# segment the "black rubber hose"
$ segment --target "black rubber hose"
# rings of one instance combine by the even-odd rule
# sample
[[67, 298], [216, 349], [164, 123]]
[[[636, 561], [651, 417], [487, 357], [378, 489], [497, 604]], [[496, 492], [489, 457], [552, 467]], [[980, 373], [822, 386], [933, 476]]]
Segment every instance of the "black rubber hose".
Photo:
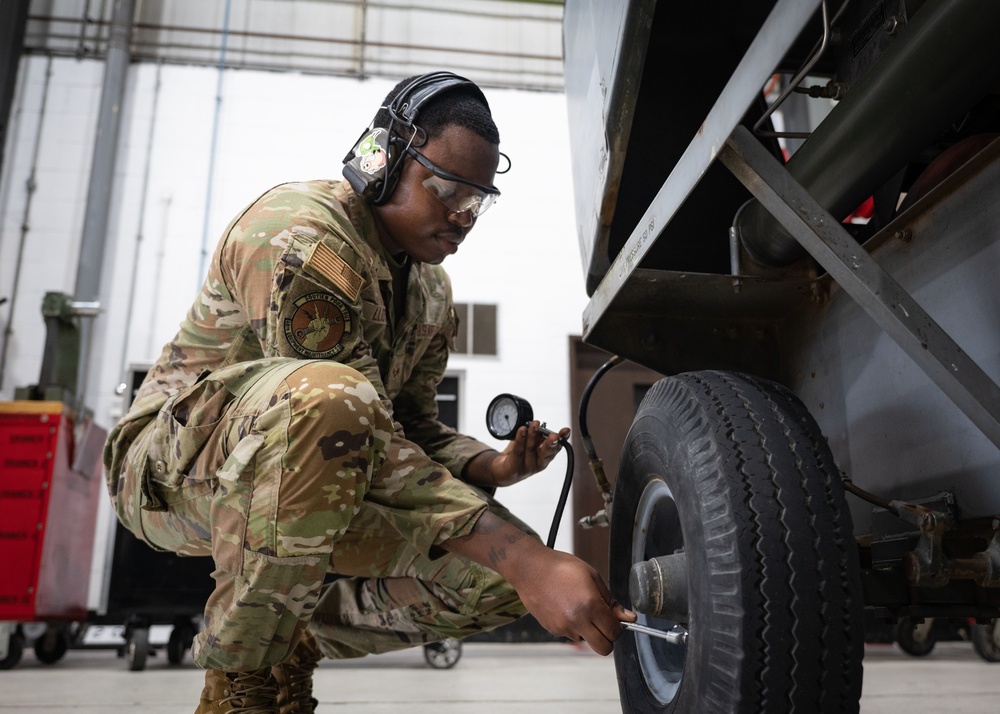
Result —
[[[586, 415], [590, 397], [596, 385], [606, 372], [624, 360], [618, 356], [613, 356], [598, 369], [585, 386], [581, 399], [578, 417], [580, 435], [583, 440], [584, 447], [592, 464], [598, 461], [595, 448], [587, 427]], [[551, 526], [547, 542], [548, 547], [554, 548], [556, 538], [571, 486], [574, 472], [574, 454], [571, 445], [567, 439], [559, 439], [567, 457], [567, 469], [562, 489]], [[604, 469], [599, 469], [598, 481], [602, 491], [608, 492], [607, 478], [602, 479]]]
[[587, 424], [587, 412], [591, 395], [599, 380], [612, 368], [624, 360], [620, 357], [615, 355], [602, 365], [590, 379], [585, 387], [581, 398], [578, 418], [580, 435], [582, 439], [589, 458], [593, 460], [597, 459], [596, 450], [590, 436]]
[[559, 526], [565, 507], [573, 478], [574, 468], [574, 456], [572, 447], [568, 440], [560, 437], [559, 442], [565, 451], [567, 458], [567, 463], [566, 472], [562, 489], [550, 529], [546, 545], [550, 548], [554, 548], [556, 538]]

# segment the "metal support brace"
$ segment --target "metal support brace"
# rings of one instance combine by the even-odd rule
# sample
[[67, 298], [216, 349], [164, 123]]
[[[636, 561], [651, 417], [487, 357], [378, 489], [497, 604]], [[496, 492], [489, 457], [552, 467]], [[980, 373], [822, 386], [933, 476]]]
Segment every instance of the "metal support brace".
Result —
[[718, 157], [829, 274], [993, 443], [1000, 449], [1000, 388], [828, 212], [824, 210], [778, 161], [765, 150], [746, 128], [737, 126]]

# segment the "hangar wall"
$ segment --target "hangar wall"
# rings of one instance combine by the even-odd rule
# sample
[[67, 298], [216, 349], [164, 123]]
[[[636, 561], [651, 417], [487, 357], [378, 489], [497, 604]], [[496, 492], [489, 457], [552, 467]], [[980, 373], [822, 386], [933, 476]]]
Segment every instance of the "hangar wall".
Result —
[[[198, 267], [203, 244], [210, 253], [222, 229], [239, 209], [268, 187], [283, 181], [340, 176], [341, 160], [394, 81], [244, 70], [217, 71], [211, 67], [142, 64], [130, 66], [124, 107], [105, 271], [110, 287], [101, 298], [106, 339], [93, 360], [89, 403], [100, 425], [111, 426], [121, 411], [122, 398], [114, 392], [128, 364], [150, 362], [175, 331], [199, 285]], [[568, 336], [578, 334], [585, 298], [577, 255], [564, 95], [495, 88], [487, 93], [514, 169], [496, 180], [504, 195], [481, 220], [457, 255], [447, 261], [457, 301], [498, 305], [498, 356], [456, 355], [448, 367], [462, 375], [461, 429], [489, 442], [482, 414], [497, 392], [512, 391], [531, 400], [537, 416], [554, 426], [573, 423], [569, 399]], [[14, 312], [0, 311], [0, 327], [9, 343], [0, 399], [12, 399], [14, 388], [36, 382], [45, 334], [39, 306], [46, 290], [73, 292], [103, 69], [100, 61], [31, 56], [22, 58], [0, 185], [0, 296], [17, 296]], [[562, 456], [547, 473], [506, 490], [503, 500], [537, 530], [546, 533], [561, 484]], [[557, 545], [572, 549], [568, 513]], [[213, 152], [212, 128], [219, 121]]]

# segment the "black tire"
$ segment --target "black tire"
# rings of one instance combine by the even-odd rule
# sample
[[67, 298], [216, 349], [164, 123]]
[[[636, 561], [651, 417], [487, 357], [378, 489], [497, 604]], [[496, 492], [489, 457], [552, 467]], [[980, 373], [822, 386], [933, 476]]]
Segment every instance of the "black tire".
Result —
[[[695, 372], [658, 381], [644, 398], [627, 438], [619, 467], [610, 537], [610, 577], [613, 596], [629, 606], [628, 577], [632, 563], [684, 550], [688, 565], [688, 642], [683, 646], [627, 631], [614, 646], [622, 711], [731, 714], [858, 712], [862, 685], [863, 609], [857, 549], [839, 472], [817, 425], [799, 400], [778, 384], [744, 375], [721, 372]], [[639, 622], [660, 629], [669, 629], [676, 623], [643, 615]]]
[[911, 656], [920, 657], [930, 654], [935, 647], [937, 638], [933, 626], [935, 621], [931, 618], [927, 618], [922, 622], [917, 622], [909, 618], [902, 618], [895, 627], [895, 639], [900, 649]]
[[984, 660], [991, 663], [1000, 662], [1000, 618], [992, 620], [985, 625], [976, 623], [972, 625], [971, 637], [975, 651]]
[[0, 662], [0, 670], [6, 670], [11, 669], [19, 663], [23, 655], [24, 641], [20, 633], [16, 631], [10, 633], [7, 654]]
[[136, 627], [131, 630], [127, 642], [127, 653], [130, 671], [141, 671], [145, 668], [147, 659], [149, 652], [149, 629], [141, 627]]
[[433, 668], [438, 669], [449, 669], [455, 666], [461, 657], [462, 651], [462, 644], [460, 640], [452, 638], [448, 638], [440, 642], [432, 643], [423, 646], [425, 662]]
[[192, 645], [194, 633], [193, 628], [189, 625], [179, 625], [175, 624], [171, 631], [166, 648], [168, 661], [171, 664], [176, 665], [182, 663], [186, 652]]
[[69, 646], [69, 636], [67, 631], [63, 628], [52, 629], [50, 626], [50, 630], [34, 641], [33, 647], [36, 658], [41, 662], [48, 665], [55, 664], [63, 658], [68, 650]]

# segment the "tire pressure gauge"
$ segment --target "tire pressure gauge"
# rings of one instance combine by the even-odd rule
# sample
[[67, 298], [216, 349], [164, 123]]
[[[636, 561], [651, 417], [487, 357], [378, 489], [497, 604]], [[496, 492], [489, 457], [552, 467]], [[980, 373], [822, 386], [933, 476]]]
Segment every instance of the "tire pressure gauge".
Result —
[[[519, 428], [534, 421], [533, 409], [525, 399], [505, 392], [494, 398], [488, 407], [486, 413], [486, 424], [491, 436], [505, 441], [514, 439]], [[573, 474], [573, 451], [567, 439], [560, 436], [557, 443], [562, 447], [566, 454], [566, 473], [559, 500], [546, 543], [549, 548], [554, 548], [558, 528], [568, 496]], [[538, 433], [545, 437], [555, 434], [543, 425], [539, 425]]]
[[534, 418], [532, 409], [529, 403], [524, 399], [511, 394], [500, 394], [492, 400], [486, 411], [486, 424], [491, 435], [498, 439], [505, 440], [510, 440], [514, 438], [519, 427], [530, 423]]

